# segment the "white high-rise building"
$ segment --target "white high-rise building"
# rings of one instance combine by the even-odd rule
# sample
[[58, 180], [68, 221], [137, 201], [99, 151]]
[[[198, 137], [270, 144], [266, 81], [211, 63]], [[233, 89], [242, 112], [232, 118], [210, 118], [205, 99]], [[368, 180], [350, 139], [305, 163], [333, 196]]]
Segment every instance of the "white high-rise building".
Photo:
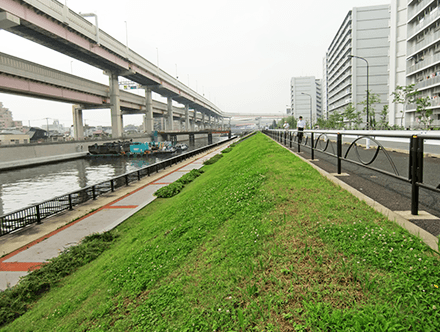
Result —
[[[343, 113], [347, 106], [351, 103], [359, 112], [365, 107], [359, 103], [366, 100], [367, 85], [370, 92], [378, 95], [381, 102], [369, 108], [370, 116], [374, 109], [377, 119], [384, 105], [388, 105], [389, 97], [388, 79], [389, 51], [390, 45], [389, 41], [390, 31], [389, 25], [390, 17], [390, 5], [381, 5], [380, 6], [358, 7], [349, 11], [330, 45], [326, 54], [326, 63], [324, 75], [326, 79], [326, 106], [322, 107], [327, 110], [329, 115], [333, 112]], [[363, 118], [366, 123], [365, 114]], [[350, 55], [356, 56], [351, 58]]]
[[321, 88], [322, 80], [316, 79], [312, 76], [305, 77], [293, 77], [291, 80], [291, 106], [292, 114], [296, 119], [300, 116], [309, 123], [312, 116], [312, 123], [315, 124], [318, 118], [320, 118], [322, 114], [322, 105]]
[[[440, 0], [393, 0], [392, 3], [393, 12], [396, 17], [392, 22], [392, 27], [398, 31], [402, 30], [403, 23], [406, 19], [406, 83], [400, 76], [395, 85], [404, 85], [415, 84], [415, 88], [421, 92], [421, 97], [430, 97], [431, 107], [433, 114], [430, 119], [433, 119], [432, 125], [436, 126], [440, 125]], [[417, 120], [415, 110], [415, 105], [406, 105], [404, 111], [404, 121], [406, 127], [417, 127], [420, 125]], [[403, 115], [398, 110], [395, 115], [397, 120]], [[396, 67], [401, 68], [401, 62]], [[403, 38], [397, 38], [398, 41]], [[405, 12], [406, 16], [401, 13]]]
[[390, 42], [389, 77], [389, 93], [390, 97], [389, 104], [389, 113], [388, 120], [390, 125], [405, 126], [404, 115], [404, 105], [393, 103], [392, 93], [395, 91], [397, 86], [406, 86], [407, 50], [407, 0], [391, 0], [390, 17]]

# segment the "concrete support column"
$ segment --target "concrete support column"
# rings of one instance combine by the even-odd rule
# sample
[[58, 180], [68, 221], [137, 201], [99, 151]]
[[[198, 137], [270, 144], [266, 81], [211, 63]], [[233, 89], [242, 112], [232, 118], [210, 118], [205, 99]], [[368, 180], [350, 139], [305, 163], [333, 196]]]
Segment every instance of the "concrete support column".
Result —
[[203, 131], [205, 128], [205, 113], [202, 112], [201, 128]]
[[197, 118], [197, 111], [198, 110], [194, 109], [194, 113], [193, 116], [194, 116], [191, 128], [192, 131], [195, 131]]
[[223, 131], [224, 127], [224, 119], [222, 116], [221, 121], [221, 128]]
[[72, 108], [73, 121], [74, 135], [74, 139], [76, 140], [80, 140], [84, 139], [83, 119], [83, 115], [82, 110], [79, 105], [73, 105]]
[[123, 136], [123, 127], [122, 114], [120, 108], [120, 97], [119, 90], [118, 75], [112, 72], [109, 76], [110, 100], [111, 108], [112, 138], [119, 138]]
[[190, 127], [189, 112], [189, 105], [185, 105], [185, 129], [186, 131], [190, 131]]
[[172, 99], [173, 98], [169, 97], [167, 99], [167, 112], [168, 110], [167, 119], [167, 126], [166, 130], [168, 131], [172, 131], [173, 129], [173, 114]]
[[151, 89], [147, 88], [145, 88], [146, 109], [146, 113], [144, 117], [144, 132], [148, 134], [152, 134], [154, 130], [153, 112], [152, 93]]

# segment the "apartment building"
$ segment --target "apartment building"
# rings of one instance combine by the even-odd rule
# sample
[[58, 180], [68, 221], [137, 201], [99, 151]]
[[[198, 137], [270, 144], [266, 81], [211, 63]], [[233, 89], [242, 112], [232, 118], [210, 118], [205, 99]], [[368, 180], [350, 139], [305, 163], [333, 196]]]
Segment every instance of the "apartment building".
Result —
[[322, 116], [322, 100], [321, 91], [322, 81], [321, 79], [317, 79], [313, 76], [309, 76], [305, 77], [295, 77], [291, 78], [291, 108], [292, 114], [296, 119], [300, 116], [309, 123], [312, 116], [312, 124], [316, 123], [316, 120]]
[[[406, 29], [406, 84], [399, 84], [402, 85], [415, 84], [415, 88], [421, 92], [421, 96], [430, 98], [431, 105], [430, 108], [434, 111], [431, 117], [433, 126], [440, 126], [440, 7], [440, 0], [416, 0], [398, 1], [394, 0], [391, 7], [395, 10], [407, 6]], [[415, 105], [405, 105], [403, 118], [407, 127], [418, 127], [419, 125], [415, 112]], [[393, 24], [401, 24], [405, 18], [397, 17]]]
[[[351, 102], [358, 110], [362, 112], [363, 106], [358, 104], [366, 99], [367, 84], [371, 93], [378, 94], [381, 102], [375, 105], [376, 119], [378, 114], [389, 101], [388, 77], [389, 53], [390, 45], [389, 41], [390, 29], [390, 5], [381, 5], [379, 6], [357, 7], [349, 11], [329, 47], [326, 53], [324, 74], [326, 85], [325, 89], [326, 93], [325, 99], [327, 104], [323, 107], [330, 113], [335, 112], [342, 113]], [[351, 55], [356, 57], [349, 57]]]
[[10, 109], [4, 107], [2, 102], [0, 102], [0, 129], [15, 128], [19, 130], [23, 129], [22, 121], [14, 121], [13, 119], [12, 112], [8, 110]]

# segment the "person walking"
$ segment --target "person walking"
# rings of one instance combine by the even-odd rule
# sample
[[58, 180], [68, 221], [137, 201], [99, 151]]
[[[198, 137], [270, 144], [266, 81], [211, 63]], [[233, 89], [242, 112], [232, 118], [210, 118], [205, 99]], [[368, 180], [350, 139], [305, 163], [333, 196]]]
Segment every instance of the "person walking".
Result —
[[287, 131], [288, 131], [290, 126], [288, 122], [286, 120], [283, 125], [283, 128]]
[[298, 138], [298, 143], [301, 144], [303, 136], [303, 132], [305, 127], [305, 122], [302, 117], [303, 116], [299, 116], [299, 121], [297, 122]]

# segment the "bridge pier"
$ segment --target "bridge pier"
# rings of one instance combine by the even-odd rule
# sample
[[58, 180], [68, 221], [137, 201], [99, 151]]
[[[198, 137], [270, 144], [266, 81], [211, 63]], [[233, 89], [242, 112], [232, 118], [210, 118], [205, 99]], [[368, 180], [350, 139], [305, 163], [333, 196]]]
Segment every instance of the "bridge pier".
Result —
[[110, 99], [111, 109], [112, 136], [112, 138], [119, 138], [123, 136], [123, 126], [122, 115], [120, 107], [120, 96], [119, 89], [118, 74], [114, 73], [110, 73], [109, 76]]
[[188, 131], [190, 130], [190, 126], [189, 113], [189, 105], [187, 104], [185, 104], [185, 130]]
[[167, 126], [166, 130], [168, 131], [172, 131], [173, 129], [173, 112], [172, 103], [172, 99], [171, 97], [167, 97], [167, 121]]
[[73, 105], [72, 108], [73, 121], [74, 137], [75, 140], [83, 140], [84, 138], [83, 119], [83, 115], [81, 107], [78, 105]]
[[204, 130], [205, 128], [205, 113], [202, 113], [201, 128], [199, 129]]
[[145, 87], [145, 92], [146, 112], [144, 118], [144, 132], [148, 134], [152, 134], [154, 130], [153, 110], [152, 95], [152, 91], [149, 87]]
[[191, 127], [191, 131], [195, 131], [196, 127], [197, 115], [197, 111], [198, 110], [194, 109], [193, 119]]

